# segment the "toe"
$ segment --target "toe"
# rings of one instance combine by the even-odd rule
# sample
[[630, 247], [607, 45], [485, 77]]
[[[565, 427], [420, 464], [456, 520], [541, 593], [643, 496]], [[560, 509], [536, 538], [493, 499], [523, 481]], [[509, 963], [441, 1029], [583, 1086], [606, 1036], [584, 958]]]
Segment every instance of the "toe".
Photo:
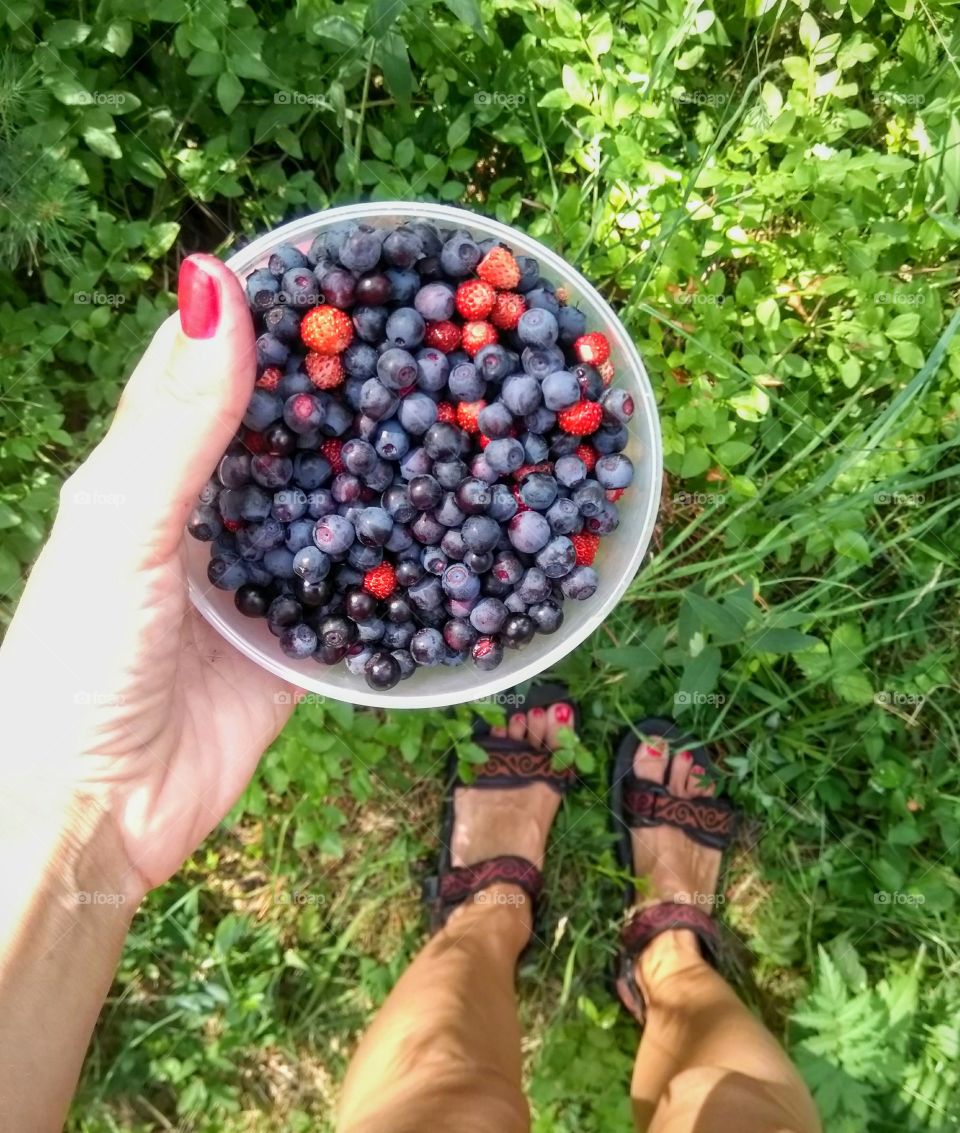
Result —
[[507, 737], [507, 728], [503, 725], [498, 725], [490, 728], [490, 736], [501, 739]]
[[514, 740], [521, 741], [526, 738], [527, 725], [525, 713], [517, 712], [512, 715], [509, 719], [507, 727], [507, 731], [510, 738]]
[[715, 793], [715, 785], [709, 778], [705, 767], [701, 763], [693, 762], [687, 784], [689, 796], [695, 798], [712, 797]]
[[568, 703], [561, 701], [551, 705], [545, 710], [544, 739], [547, 747], [554, 749], [560, 745], [559, 734], [562, 729], [572, 730], [574, 721], [574, 714], [572, 706]]
[[689, 797], [688, 788], [688, 782], [693, 761], [692, 753], [689, 748], [681, 747], [674, 754], [670, 767], [668, 789], [675, 797], [684, 798]]
[[667, 743], [663, 738], [654, 736], [643, 739], [635, 750], [633, 766], [636, 776], [657, 783], [663, 783], [665, 776], [667, 764]]
[[527, 716], [527, 734], [532, 746], [539, 749], [545, 744], [547, 730], [547, 715], [544, 708], [539, 706], [531, 709]]

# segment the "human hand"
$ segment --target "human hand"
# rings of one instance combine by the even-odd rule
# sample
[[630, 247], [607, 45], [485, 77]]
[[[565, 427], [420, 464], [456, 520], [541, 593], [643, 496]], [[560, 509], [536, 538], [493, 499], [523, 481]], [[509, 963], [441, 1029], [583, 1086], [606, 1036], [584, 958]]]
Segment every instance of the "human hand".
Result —
[[254, 333], [242, 287], [230, 271], [213, 256], [195, 255], [181, 265], [179, 311], [161, 326], [123, 392], [114, 422], [104, 440], [63, 486], [59, 513], [49, 539], [35, 565], [0, 654], [0, 684], [8, 743], [0, 767], [0, 792], [19, 784], [21, 800], [62, 798], [101, 808], [118, 830], [134, 897], [166, 880], [224, 816], [248, 782], [260, 756], [289, 718], [292, 687], [235, 650], [195, 611], [187, 596], [183, 528], [201, 487], [210, 476], [243, 416], [255, 375]]

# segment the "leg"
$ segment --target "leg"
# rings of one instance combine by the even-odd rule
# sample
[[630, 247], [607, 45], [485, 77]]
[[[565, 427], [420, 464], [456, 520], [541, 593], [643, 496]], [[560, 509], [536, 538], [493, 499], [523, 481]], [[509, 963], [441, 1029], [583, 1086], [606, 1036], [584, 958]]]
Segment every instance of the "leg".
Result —
[[[647, 1004], [647, 1018], [630, 1089], [638, 1128], [653, 1133], [777, 1133], [816, 1133], [821, 1127], [810, 1094], [781, 1047], [702, 956], [696, 936], [691, 931], [673, 930], [654, 938], [637, 959], [634, 972]], [[633, 831], [635, 870], [649, 879], [649, 897], [705, 905], [713, 901], [719, 874], [720, 853], [700, 845], [675, 828], [663, 826]], [[713, 793], [688, 755], [680, 751], [670, 764], [668, 790], [679, 798], [705, 797]], [[639, 747], [633, 762], [638, 775], [663, 783], [669, 755], [665, 741], [649, 741]]]
[[[486, 889], [454, 912], [444, 929], [427, 944], [397, 984], [360, 1045], [348, 1071], [341, 1100], [338, 1130], [342, 1133], [523, 1133], [529, 1129], [528, 1109], [521, 1087], [521, 1048], [514, 987], [515, 965], [533, 927], [529, 903], [521, 889], [505, 885]], [[453, 865], [471, 864], [502, 854], [517, 854], [542, 867], [547, 837], [559, 804], [559, 795], [541, 783], [510, 789], [457, 789], [452, 847]], [[559, 726], [569, 726], [569, 709], [563, 705], [516, 714], [501, 734], [530, 741], [531, 747], [549, 746]]]

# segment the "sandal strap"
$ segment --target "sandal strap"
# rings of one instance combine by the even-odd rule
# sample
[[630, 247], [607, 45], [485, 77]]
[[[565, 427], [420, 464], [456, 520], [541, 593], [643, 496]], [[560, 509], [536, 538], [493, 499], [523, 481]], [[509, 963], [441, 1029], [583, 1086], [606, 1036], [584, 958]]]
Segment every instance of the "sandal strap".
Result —
[[510, 884], [518, 886], [530, 899], [535, 907], [543, 891], [543, 875], [535, 865], [525, 858], [511, 855], [502, 855], [468, 866], [451, 868], [439, 877], [428, 878], [424, 886], [424, 898], [433, 908], [436, 928], [444, 924], [454, 910], [471, 897], [484, 890], [498, 884]]
[[706, 956], [711, 962], [715, 962], [719, 940], [719, 931], [716, 921], [702, 910], [693, 905], [675, 902], [665, 902], [649, 906], [634, 914], [621, 931], [621, 942], [625, 953], [631, 960], [640, 954], [650, 941], [663, 932], [675, 929], [689, 929], [697, 934]]
[[476, 769], [475, 778], [469, 787], [494, 788], [522, 787], [532, 782], [543, 782], [563, 796], [575, 783], [576, 773], [573, 767], [559, 768], [553, 767], [551, 753], [534, 751], [512, 740], [505, 740], [510, 746], [501, 746], [498, 737], [485, 737], [479, 742], [489, 756], [488, 761]]
[[696, 840], [718, 849], [726, 848], [733, 836], [736, 828], [736, 812], [726, 801], [709, 798], [680, 799], [671, 794], [661, 785], [648, 780], [636, 779], [624, 785], [623, 804], [626, 818], [631, 828], [663, 824], [674, 826]]

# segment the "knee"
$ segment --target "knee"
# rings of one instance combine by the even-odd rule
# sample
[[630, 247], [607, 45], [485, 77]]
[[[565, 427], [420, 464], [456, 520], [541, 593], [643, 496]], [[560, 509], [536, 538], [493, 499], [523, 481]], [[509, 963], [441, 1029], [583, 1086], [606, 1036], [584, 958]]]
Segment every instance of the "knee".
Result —
[[820, 1124], [808, 1091], [798, 1077], [795, 1081], [770, 1081], [718, 1067], [702, 1066], [682, 1071], [672, 1078], [655, 1108], [649, 1127], [649, 1133], [725, 1133], [732, 1129], [742, 1129], [754, 1133], [818, 1133]]

